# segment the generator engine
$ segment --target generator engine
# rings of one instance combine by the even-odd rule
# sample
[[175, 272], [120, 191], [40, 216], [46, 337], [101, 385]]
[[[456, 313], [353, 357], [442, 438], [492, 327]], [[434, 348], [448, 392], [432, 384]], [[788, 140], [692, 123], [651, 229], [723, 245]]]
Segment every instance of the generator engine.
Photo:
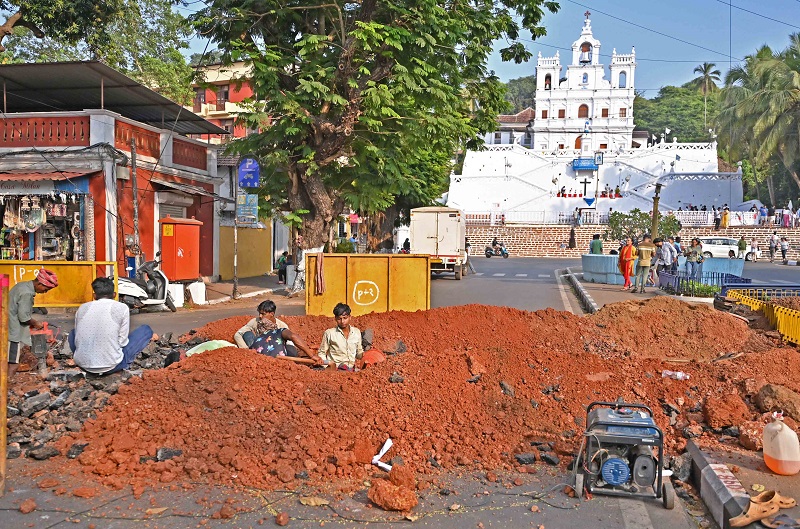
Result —
[[586, 429], [580, 454], [576, 463], [576, 491], [582, 493], [584, 486], [589, 492], [613, 495], [632, 496], [662, 499], [665, 507], [671, 509], [674, 505], [674, 492], [669, 481], [663, 482], [663, 434], [653, 419], [650, 408], [642, 404], [625, 403], [620, 400], [614, 403], [592, 402], [587, 409]]

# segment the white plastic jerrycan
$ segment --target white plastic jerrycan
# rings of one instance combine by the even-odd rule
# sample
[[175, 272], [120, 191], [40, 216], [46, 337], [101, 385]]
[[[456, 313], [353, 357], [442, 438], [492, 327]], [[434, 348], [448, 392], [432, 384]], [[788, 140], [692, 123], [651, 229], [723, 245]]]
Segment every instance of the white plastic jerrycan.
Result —
[[782, 475], [793, 475], [800, 472], [800, 445], [797, 434], [783, 422], [783, 413], [780, 411], [772, 413], [773, 421], [764, 427], [763, 438], [763, 453], [766, 466], [775, 473]]

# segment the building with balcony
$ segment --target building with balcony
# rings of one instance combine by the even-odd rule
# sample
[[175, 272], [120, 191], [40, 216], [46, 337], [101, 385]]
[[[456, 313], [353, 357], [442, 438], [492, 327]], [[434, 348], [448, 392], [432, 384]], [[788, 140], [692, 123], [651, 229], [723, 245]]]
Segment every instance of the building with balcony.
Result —
[[[552, 219], [579, 210], [589, 214], [606, 214], [611, 210], [651, 209], [657, 183], [662, 187], [660, 206], [661, 210], [678, 210], [700, 205], [737, 207], [743, 201], [742, 172], [722, 173], [718, 172], [717, 144], [713, 137], [703, 143], [681, 143], [666, 130], [648, 140], [647, 133], [635, 133], [633, 115], [636, 63], [634, 48], [629, 55], [612, 51], [608, 68], [600, 62], [601, 43], [593, 33], [588, 11], [579, 36], [572, 45], [572, 59], [564, 76], [560, 56], [537, 57], [535, 112], [528, 109], [515, 116], [499, 116], [499, 129], [484, 136], [486, 145], [481, 151], [467, 151], [461, 175], [452, 175], [446, 203], [470, 213], [509, 220]], [[530, 115], [526, 124], [518, 123]]]
[[200, 219], [199, 275], [211, 277], [219, 275], [218, 211], [220, 202], [216, 149], [188, 135], [221, 135], [227, 132], [98, 61], [66, 63], [14, 64], [0, 66], [3, 95], [3, 112], [0, 121], [0, 208], [4, 223], [0, 257], [7, 259], [117, 261], [121, 270], [125, 270], [125, 254], [137, 239], [140, 257], [151, 260], [162, 247], [159, 220], [167, 216]]

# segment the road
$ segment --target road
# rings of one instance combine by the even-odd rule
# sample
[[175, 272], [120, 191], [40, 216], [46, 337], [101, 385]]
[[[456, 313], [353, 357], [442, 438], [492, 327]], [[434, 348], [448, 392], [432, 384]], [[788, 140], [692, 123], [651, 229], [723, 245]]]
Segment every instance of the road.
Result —
[[[578, 505], [564, 500], [562, 493], [555, 493], [550, 497], [563, 507], [554, 509], [543, 504], [541, 514], [532, 514], [530, 510], [531, 501], [511, 490], [489, 485], [474, 474], [470, 476], [448, 475], [442, 477], [460, 491], [459, 498], [430, 494], [417, 510], [428, 515], [419, 521], [442, 527], [475, 527], [480, 523], [486, 526], [519, 527], [542, 524], [549, 528], [584, 527], [598, 527], [626, 529], [658, 529], [664, 527], [687, 529], [696, 526], [696, 521], [690, 519], [682, 503], [673, 511], [664, 510], [659, 502], [597, 496], [593, 501]], [[580, 259], [527, 258], [493, 259], [475, 257], [473, 263], [477, 273], [467, 275], [459, 282], [451, 275], [433, 276], [431, 284], [431, 307], [455, 306], [475, 303], [507, 306], [527, 310], [537, 310], [549, 307], [581, 313], [578, 305], [568, 288], [560, 288], [555, 271], [567, 267], [580, 268]], [[132, 325], [148, 323], [159, 333], [168, 332], [181, 333], [217, 319], [240, 314], [255, 314], [254, 308], [261, 299], [251, 298], [216, 306], [182, 310], [177, 313], [138, 314], [132, 317]], [[746, 263], [744, 275], [759, 283], [773, 282], [788, 283], [800, 279], [800, 269], [766, 262]], [[303, 299], [289, 299], [275, 294], [279, 314], [300, 315], [304, 312]], [[567, 476], [544, 471], [529, 483], [539, 490], [564, 480]], [[311, 512], [300, 512], [291, 506], [292, 514], [300, 517], [291, 523], [300, 527], [319, 526], [322, 519]], [[62, 321], [69, 329], [71, 315], [53, 313], [48, 319], [54, 322]], [[363, 503], [345, 497], [343, 507], [353, 510]], [[158, 527], [181, 527], [182, 520], [171, 520]], [[456, 501], [464, 507], [457, 512], [449, 512], [449, 506]], [[392, 521], [385, 519], [376, 522], [381, 525], [390, 525]], [[195, 499], [190, 493], [185, 500], [190, 505]], [[245, 515], [239, 522], [255, 522]], [[702, 505], [693, 505], [692, 509], [702, 509]], [[358, 519], [351, 510], [352, 522]], [[361, 526], [361, 523], [351, 523], [347, 526]], [[485, 489], [489, 495], [482, 499]]]

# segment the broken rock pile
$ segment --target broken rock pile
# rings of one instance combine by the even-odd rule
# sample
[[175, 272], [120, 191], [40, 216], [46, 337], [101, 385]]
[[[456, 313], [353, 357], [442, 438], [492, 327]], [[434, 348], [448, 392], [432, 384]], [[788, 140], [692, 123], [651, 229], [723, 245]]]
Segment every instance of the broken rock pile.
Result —
[[[584, 318], [550, 309], [531, 313], [508, 308], [473, 305], [407, 313], [372, 314], [353, 319], [354, 326], [374, 328], [376, 348], [389, 351], [402, 339], [408, 350], [357, 374], [333, 370], [318, 371], [237, 348], [225, 348], [196, 355], [164, 369], [149, 371], [124, 383], [104, 408], [78, 432], [69, 432], [52, 445], [62, 454], [81, 450], [76, 463], [82, 471], [113, 487], [192, 480], [270, 488], [294, 486], [301, 480], [319, 484], [377, 477], [370, 460], [388, 437], [395, 443], [385, 459], [399, 457], [422, 474], [459, 466], [472, 469], [520, 468], [539, 462], [564, 463], [579, 444], [587, 404], [595, 400], [641, 402], [653, 407], [656, 421], [665, 432], [666, 450], [673, 455], [683, 451], [686, 436], [715, 441], [723, 436], [736, 443], [739, 426], [762, 416], [753, 399], [767, 382], [800, 391], [795, 375], [800, 367], [800, 353], [752, 332], [743, 320], [703, 307], [696, 307], [665, 297], [608, 306], [595, 316]], [[286, 317], [287, 324], [313, 345], [334, 320], [321, 317]], [[199, 339], [227, 339], [248, 317], [244, 316], [218, 321], [193, 333]], [[661, 370], [674, 369], [676, 360], [691, 380], [662, 379]], [[757, 353], [747, 344], [760, 343]], [[403, 382], [389, 382], [396, 373]], [[731, 352], [723, 361], [711, 361]]]
[[[87, 375], [75, 366], [71, 353], [62, 340], [50, 343], [47, 375], [43, 379], [35, 370], [37, 362], [33, 355], [24, 357], [11, 388], [8, 407], [9, 427], [7, 457], [11, 459], [24, 455], [36, 459], [47, 459], [60, 453], [51, 444], [66, 433], [79, 431], [87, 420], [94, 418], [97, 412], [104, 407], [111, 395], [115, 394], [120, 386], [132, 376], [139, 376], [143, 370], [162, 368], [168, 355], [187, 346], [171, 342], [171, 335], [167, 334], [149, 347], [136, 359], [130, 370], [102, 377]], [[70, 456], [76, 457], [77, 447]]]

